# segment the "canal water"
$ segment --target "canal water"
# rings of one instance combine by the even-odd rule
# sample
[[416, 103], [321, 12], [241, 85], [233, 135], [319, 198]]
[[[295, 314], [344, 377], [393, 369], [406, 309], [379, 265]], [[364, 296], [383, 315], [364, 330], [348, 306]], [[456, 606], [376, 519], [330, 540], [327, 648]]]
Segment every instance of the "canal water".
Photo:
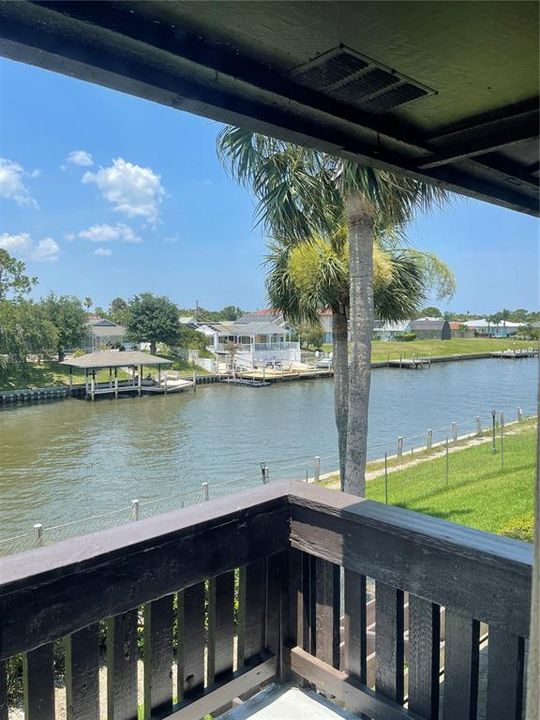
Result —
[[[0, 410], [0, 539], [26, 532], [37, 522], [50, 526], [128, 506], [132, 498], [149, 500], [191, 490], [199, 492], [203, 481], [212, 486], [239, 478], [230, 488], [248, 486], [260, 480], [260, 461], [268, 464], [272, 477], [303, 477], [306, 471], [312, 473], [314, 455], [322, 456], [322, 472], [337, 468], [336, 437], [333, 415], [333, 384], [331, 380], [312, 380], [255, 388], [218, 385], [199, 386], [196, 393], [91, 402], [74, 400]], [[433, 428], [435, 442], [451, 434], [450, 424], [458, 421], [458, 433], [472, 432], [478, 414], [487, 428], [491, 410], [504, 411], [507, 422], [515, 419], [518, 405], [528, 414], [536, 413], [537, 360], [489, 360], [434, 364], [429, 370], [378, 369], [373, 371], [370, 410], [369, 456], [373, 458], [395, 453], [397, 436], [404, 437], [405, 450], [425, 444], [426, 429]]]

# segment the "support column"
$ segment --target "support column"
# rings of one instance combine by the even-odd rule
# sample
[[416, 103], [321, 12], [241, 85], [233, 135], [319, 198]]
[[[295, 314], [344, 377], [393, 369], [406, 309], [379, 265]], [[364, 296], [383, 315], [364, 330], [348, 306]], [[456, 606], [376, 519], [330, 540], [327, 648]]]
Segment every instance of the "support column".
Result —
[[73, 384], [73, 369], [71, 366], [69, 369], [69, 385], [70, 393], [71, 395]]
[[114, 379], [115, 395], [116, 400], [118, 397], [118, 368], [115, 368], [114, 371], [114, 375], [115, 375]]
[[142, 365], [139, 366], [138, 381], [138, 395], [141, 396], [142, 392], [141, 388], [142, 386]]

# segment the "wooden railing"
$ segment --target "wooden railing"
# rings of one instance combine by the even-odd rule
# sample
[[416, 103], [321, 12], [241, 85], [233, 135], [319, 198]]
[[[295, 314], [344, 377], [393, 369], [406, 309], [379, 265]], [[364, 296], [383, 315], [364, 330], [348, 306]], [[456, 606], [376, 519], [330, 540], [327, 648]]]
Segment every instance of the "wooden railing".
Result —
[[[527, 545], [405, 511], [299, 483], [279, 483], [206, 504], [0, 559], [0, 720], [8, 718], [5, 661], [23, 653], [25, 720], [51, 720], [55, 717], [54, 642], [63, 639], [68, 719], [101, 720], [106, 716], [99, 704], [100, 662], [107, 666], [107, 717], [111, 720], [136, 720], [138, 704], [143, 706], [144, 718], [196, 719], [227, 708], [236, 697], [246, 695], [270, 680], [296, 679], [310, 684], [367, 718], [437, 718], [440, 702], [445, 720], [471, 719], [476, 714], [481, 643], [488, 644], [487, 697], [485, 704], [488, 719], [521, 719], [524, 646], [528, 631], [532, 553]], [[144, 688], [137, 685], [137, 665], [140, 651], [144, 665]], [[172, 667], [178, 668], [173, 686]]]

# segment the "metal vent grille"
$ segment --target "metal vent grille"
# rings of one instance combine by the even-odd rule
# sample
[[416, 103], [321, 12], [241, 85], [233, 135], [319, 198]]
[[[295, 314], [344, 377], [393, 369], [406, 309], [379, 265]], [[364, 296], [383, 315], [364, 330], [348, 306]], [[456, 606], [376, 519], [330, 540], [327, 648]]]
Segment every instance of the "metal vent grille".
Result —
[[295, 82], [361, 110], [375, 114], [387, 112], [414, 100], [433, 94], [435, 91], [346, 47], [338, 47], [324, 54], [312, 61], [295, 69], [291, 75]]

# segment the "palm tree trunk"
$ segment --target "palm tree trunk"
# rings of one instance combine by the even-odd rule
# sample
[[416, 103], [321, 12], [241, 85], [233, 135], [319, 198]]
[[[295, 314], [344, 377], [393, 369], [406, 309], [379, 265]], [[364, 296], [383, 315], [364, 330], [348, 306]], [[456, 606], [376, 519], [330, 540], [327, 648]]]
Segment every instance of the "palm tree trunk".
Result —
[[371, 346], [374, 318], [373, 275], [373, 219], [371, 210], [358, 194], [351, 194], [347, 200], [349, 235], [350, 308], [351, 358], [349, 373], [349, 402], [344, 491], [357, 495], [364, 496], [366, 483], [365, 477], [367, 453], [368, 414], [371, 366]]
[[341, 489], [344, 490], [347, 432], [349, 380], [348, 357], [348, 328], [346, 312], [342, 311], [332, 311], [333, 349], [334, 389], [335, 407], [335, 418], [338, 436], [339, 462]]

